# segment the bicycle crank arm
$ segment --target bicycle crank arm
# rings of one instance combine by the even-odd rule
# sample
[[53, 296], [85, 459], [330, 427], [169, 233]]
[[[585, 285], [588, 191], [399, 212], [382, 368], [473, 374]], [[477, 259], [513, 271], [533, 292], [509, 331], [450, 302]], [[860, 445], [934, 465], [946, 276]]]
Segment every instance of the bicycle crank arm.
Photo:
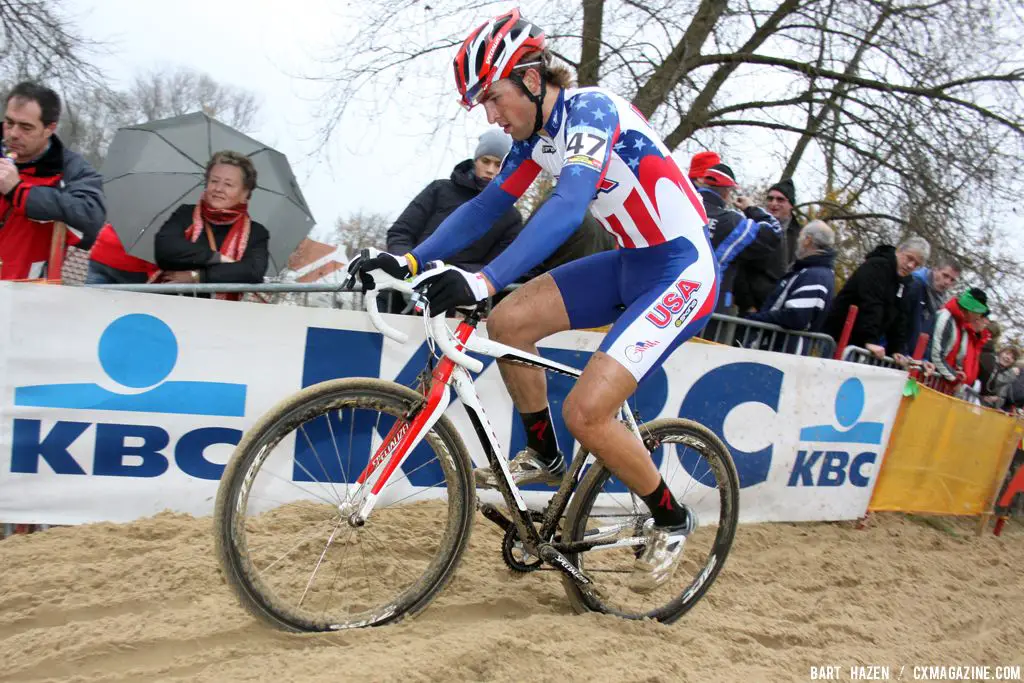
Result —
[[582, 571], [574, 565], [560, 552], [550, 544], [546, 543], [540, 546], [538, 550], [538, 554], [543, 561], [551, 565], [571, 578], [575, 583], [584, 588], [590, 589], [594, 587], [594, 581]]
[[497, 507], [488, 503], [480, 505], [479, 509], [482, 515], [488, 520], [500, 527], [502, 531], [506, 531], [513, 526], [513, 522], [506, 517]]

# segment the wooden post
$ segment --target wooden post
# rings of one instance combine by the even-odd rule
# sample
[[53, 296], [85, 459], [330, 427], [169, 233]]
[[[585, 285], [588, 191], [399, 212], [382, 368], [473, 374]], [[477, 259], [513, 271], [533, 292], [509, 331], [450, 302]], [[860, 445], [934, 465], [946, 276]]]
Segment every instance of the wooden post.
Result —
[[54, 222], [46, 276], [47, 281], [54, 281], [58, 283], [62, 282], [62, 271], [67, 244], [67, 227], [65, 223], [61, 222]]

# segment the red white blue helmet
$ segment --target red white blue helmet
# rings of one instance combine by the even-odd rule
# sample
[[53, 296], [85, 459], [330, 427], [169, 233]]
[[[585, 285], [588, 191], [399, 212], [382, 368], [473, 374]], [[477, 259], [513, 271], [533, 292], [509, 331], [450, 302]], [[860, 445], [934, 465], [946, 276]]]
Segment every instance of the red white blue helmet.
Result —
[[514, 67], [522, 65], [523, 56], [543, 51], [545, 44], [545, 34], [540, 28], [523, 19], [518, 7], [481, 25], [471, 32], [458, 51], [454, 60], [455, 79], [461, 103], [467, 110], [478, 104], [494, 82], [509, 77]]

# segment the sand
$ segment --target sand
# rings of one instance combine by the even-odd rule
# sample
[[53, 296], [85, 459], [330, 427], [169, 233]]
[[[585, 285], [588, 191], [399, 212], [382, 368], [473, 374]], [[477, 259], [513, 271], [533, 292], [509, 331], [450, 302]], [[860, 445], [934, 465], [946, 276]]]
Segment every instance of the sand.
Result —
[[900, 515], [876, 515], [863, 531], [851, 523], [742, 525], [726, 567], [706, 598], [676, 625], [629, 622], [606, 616], [572, 614], [557, 576], [547, 571], [513, 579], [501, 563], [496, 528], [478, 516], [471, 546], [453, 583], [421, 616], [391, 627], [329, 634], [284, 634], [261, 625], [240, 608], [222, 579], [214, 557], [211, 520], [168, 513], [127, 525], [101, 524], [59, 529], [0, 541], [0, 681], [391, 681], [524, 681], [529, 680], [670, 681], [811, 680], [811, 666], [834, 665], [846, 681], [853, 665], [883, 665], [911, 680], [914, 665], [1024, 665], [1024, 525], [1011, 521], [1001, 537], [974, 537], [972, 520], [944, 520], [934, 525]]

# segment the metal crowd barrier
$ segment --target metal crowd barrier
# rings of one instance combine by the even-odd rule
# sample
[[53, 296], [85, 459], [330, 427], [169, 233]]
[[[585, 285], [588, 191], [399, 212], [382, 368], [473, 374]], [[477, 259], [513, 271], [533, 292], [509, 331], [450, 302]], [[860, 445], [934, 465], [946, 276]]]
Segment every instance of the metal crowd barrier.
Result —
[[[912, 377], [922, 384], [941, 393], [949, 395], [972, 404], [983, 405], [979, 392], [964, 384], [947, 380], [940, 375], [922, 376], [921, 371], [921, 360], [914, 360], [914, 365], [909, 368]], [[908, 369], [900, 366], [892, 357], [886, 356], [880, 359], [862, 347], [847, 346], [842, 352], [842, 360], [852, 362], [896, 369]]]
[[851, 346], [846, 346], [842, 354], [841, 360], [850, 362], [897, 369], [903, 369], [892, 357], [888, 356], [879, 358], [866, 349], [861, 347]]
[[789, 330], [777, 325], [716, 313], [711, 316], [711, 320], [699, 336], [704, 339], [727, 345], [759, 350], [782, 352], [797, 355], [831, 358], [835, 354], [836, 342], [829, 334]]

